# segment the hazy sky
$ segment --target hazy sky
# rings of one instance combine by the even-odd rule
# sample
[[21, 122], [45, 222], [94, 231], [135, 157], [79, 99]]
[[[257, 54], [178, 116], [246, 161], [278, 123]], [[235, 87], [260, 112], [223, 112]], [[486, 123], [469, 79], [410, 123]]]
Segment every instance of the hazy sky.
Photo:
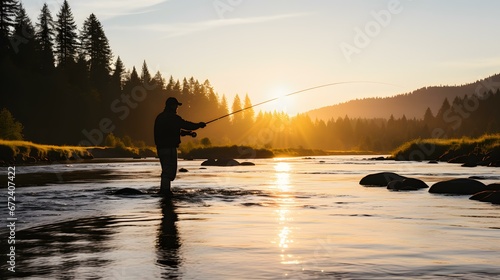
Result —
[[[248, 93], [254, 104], [287, 93], [324, 84], [348, 81], [369, 81], [393, 84], [353, 83], [306, 92], [260, 107], [265, 110], [279, 109], [293, 114], [357, 98], [376, 96], [388, 96], [412, 91], [421, 87], [435, 85], [451, 85], [468, 83], [500, 72], [500, 1], [494, 0], [412, 0], [192, 0], [68, 0], [79, 29], [89, 14], [94, 13], [103, 25], [115, 57], [119, 56], [129, 70], [135, 65], [139, 72], [143, 61], [147, 62], [150, 72], [160, 71], [166, 79], [172, 75], [176, 80], [192, 76], [202, 82], [208, 78], [220, 96], [225, 93], [230, 106], [236, 93], [242, 98]], [[55, 20], [63, 0], [24, 0], [23, 4], [32, 20], [36, 22], [43, 3], [47, 3]]]

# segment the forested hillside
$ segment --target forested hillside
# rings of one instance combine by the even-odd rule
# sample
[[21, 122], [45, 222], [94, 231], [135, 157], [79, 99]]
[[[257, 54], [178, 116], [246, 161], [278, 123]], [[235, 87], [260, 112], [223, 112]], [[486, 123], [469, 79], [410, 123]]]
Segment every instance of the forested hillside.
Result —
[[391, 97], [379, 98], [375, 97], [369, 98], [352, 100], [344, 103], [323, 107], [307, 112], [310, 117], [314, 119], [318, 118], [324, 120], [341, 117], [348, 115], [355, 118], [388, 118], [392, 115], [399, 118], [404, 115], [408, 118], [422, 118], [426, 109], [430, 108], [432, 112], [437, 112], [445, 98], [451, 101], [458, 97], [462, 98], [466, 95], [477, 94], [483, 94], [488, 91], [495, 91], [500, 88], [500, 73], [482, 80], [458, 86], [431, 86], [422, 88], [409, 93], [402, 94]]

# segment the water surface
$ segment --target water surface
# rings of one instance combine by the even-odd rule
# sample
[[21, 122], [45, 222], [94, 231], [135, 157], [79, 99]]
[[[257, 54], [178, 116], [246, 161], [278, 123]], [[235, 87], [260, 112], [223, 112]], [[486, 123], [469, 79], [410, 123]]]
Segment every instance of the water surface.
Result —
[[[440, 180], [481, 176], [486, 184], [500, 181], [498, 169], [485, 167], [469, 168], [443, 163], [435, 165], [413, 162], [371, 161], [362, 156], [333, 156], [308, 159], [296, 158], [254, 160], [255, 166], [223, 167], [200, 167], [200, 161], [180, 161], [178, 165], [190, 171], [180, 174], [174, 184], [174, 200], [164, 200], [153, 194], [158, 190], [160, 170], [157, 160], [18, 167], [16, 172], [33, 176], [52, 173], [59, 179], [46, 181], [44, 186], [18, 187], [17, 192], [16, 273], [12, 274], [2, 265], [1, 278], [54, 279], [351, 279], [440, 279], [498, 279], [500, 273], [500, 206], [471, 200], [466, 196], [431, 195], [427, 190], [397, 192], [375, 187], [362, 187], [357, 183], [365, 174], [387, 171], [421, 179], [430, 185]], [[124, 187], [134, 187], [149, 194], [139, 196], [116, 196], [113, 191]], [[6, 238], [2, 238], [1, 253], [7, 252]], [[75, 176], [67, 172], [80, 172], [87, 176]], [[7, 201], [5, 188], [0, 199]], [[2, 207], [2, 217], [6, 217], [6, 208]], [[4, 227], [0, 232], [4, 236], [8, 234]]]

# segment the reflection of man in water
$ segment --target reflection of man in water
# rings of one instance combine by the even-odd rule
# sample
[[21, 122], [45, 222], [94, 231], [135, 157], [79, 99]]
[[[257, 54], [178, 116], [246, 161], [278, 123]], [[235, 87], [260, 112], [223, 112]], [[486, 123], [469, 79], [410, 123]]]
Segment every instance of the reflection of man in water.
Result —
[[180, 265], [181, 267], [181, 260], [179, 256], [179, 249], [181, 245], [181, 240], [178, 234], [177, 224], [178, 218], [172, 200], [168, 198], [163, 198], [160, 202], [162, 213], [161, 223], [158, 231], [157, 252], [157, 262], [162, 269], [162, 279], [174, 279], [181, 278]]
[[177, 110], [178, 106], [183, 105], [175, 98], [171, 97], [166, 100], [164, 111], [157, 116], [154, 127], [154, 137], [158, 156], [159, 156], [162, 169], [161, 178], [160, 194], [164, 196], [171, 196], [171, 181], [175, 180], [177, 169], [177, 148], [181, 141], [179, 136], [190, 135], [190, 132], [184, 130], [195, 130], [206, 126], [205, 122], [196, 123], [190, 122], [183, 119], [177, 115]]

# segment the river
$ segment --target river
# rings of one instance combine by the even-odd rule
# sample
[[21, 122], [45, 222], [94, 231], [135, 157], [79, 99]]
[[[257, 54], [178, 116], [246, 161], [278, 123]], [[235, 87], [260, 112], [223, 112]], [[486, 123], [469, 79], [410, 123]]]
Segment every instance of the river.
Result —
[[[160, 166], [157, 160], [128, 161], [20, 166], [16, 167], [16, 174], [56, 174], [61, 181], [44, 185], [16, 188], [15, 272], [9, 271], [6, 256], [9, 252], [8, 234], [7, 188], [2, 188], [2, 222], [0, 251], [2, 263], [1, 279], [304, 279], [499, 279], [500, 268], [500, 206], [471, 200], [466, 196], [437, 195], [429, 193], [427, 189], [416, 191], [391, 191], [384, 188], [359, 186], [359, 180], [367, 174], [388, 171], [423, 180], [429, 185], [447, 179], [481, 176], [486, 184], [500, 181], [499, 169], [486, 167], [466, 168], [447, 163], [431, 164], [419, 162], [373, 161], [364, 156], [328, 156], [311, 158], [252, 159], [256, 166], [218, 167], [202, 167], [199, 161], [179, 161], [179, 167], [189, 171], [179, 174], [173, 183], [174, 199], [166, 200], [155, 195], [159, 185]], [[126, 196], [114, 195], [113, 190], [130, 187], [145, 191], [146, 195]], [[103, 171], [99, 176], [86, 176], [63, 181], [71, 172]]]

